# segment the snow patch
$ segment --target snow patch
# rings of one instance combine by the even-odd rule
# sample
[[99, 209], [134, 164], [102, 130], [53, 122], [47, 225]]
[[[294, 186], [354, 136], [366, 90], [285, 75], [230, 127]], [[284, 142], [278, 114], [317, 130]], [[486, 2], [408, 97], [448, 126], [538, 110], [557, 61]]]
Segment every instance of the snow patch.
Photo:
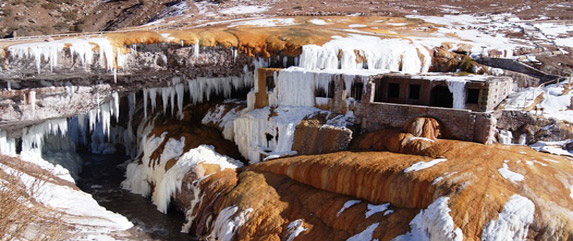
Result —
[[447, 159], [442, 158], [440, 159], [435, 159], [431, 161], [427, 162], [420, 162], [416, 163], [409, 167], [404, 170], [404, 173], [412, 172], [413, 171], [417, 171], [432, 167], [433, 166], [439, 163], [447, 161]]
[[533, 222], [534, 218], [535, 206], [532, 201], [520, 195], [514, 194], [505, 205], [501, 213], [499, 213], [497, 220], [492, 220], [487, 223], [482, 234], [482, 240], [485, 241], [520, 240], [525, 240], [527, 236], [529, 225]]
[[440, 197], [430, 204], [427, 209], [423, 210], [417, 215], [414, 218], [410, 223], [411, 231], [395, 238], [394, 241], [411, 241], [452, 240], [459, 241], [463, 240], [463, 234], [461, 228], [455, 228], [455, 224], [452, 217], [449, 214], [451, 210], [448, 206], [449, 197]]
[[508, 167], [507, 163], [503, 163], [503, 167], [499, 169], [498, 170], [498, 171], [502, 177], [514, 183], [517, 182], [522, 181], [524, 180], [524, 176], [518, 173], [510, 171]]
[[379, 225], [379, 223], [374, 223], [368, 227], [363, 231], [347, 239], [347, 241], [359, 241], [372, 240], [374, 232]]
[[341, 213], [342, 213], [347, 209], [363, 201], [359, 200], [348, 200], [350, 201], [345, 202], [337, 214], [337, 217], [339, 217]]
[[373, 215], [380, 212], [385, 212], [383, 211], [389, 210], [390, 203], [388, 203], [379, 205], [368, 204], [368, 210], [365, 214], [366, 218], [368, 218]]

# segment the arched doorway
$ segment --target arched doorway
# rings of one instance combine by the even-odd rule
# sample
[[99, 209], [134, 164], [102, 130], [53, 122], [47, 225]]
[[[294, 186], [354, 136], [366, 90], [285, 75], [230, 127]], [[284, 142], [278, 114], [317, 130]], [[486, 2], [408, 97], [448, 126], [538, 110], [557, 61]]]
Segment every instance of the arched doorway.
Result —
[[430, 105], [432, 106], [439, 107], [452, 108], [453, 106], [453, 95], [449, 90], [447, 86], [445, 86], [439, 85], [432, 88], [430, 95]]

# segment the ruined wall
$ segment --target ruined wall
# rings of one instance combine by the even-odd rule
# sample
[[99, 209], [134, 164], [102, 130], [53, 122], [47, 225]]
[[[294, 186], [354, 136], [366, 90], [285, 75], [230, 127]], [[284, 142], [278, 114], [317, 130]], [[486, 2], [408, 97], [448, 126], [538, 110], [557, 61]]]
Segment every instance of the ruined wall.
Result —
[[363, 132], [368, 132], [386, 128], [403, 128], [414, 119], [418, 117], [430, 117], [435, 119], [439, 122], [442, 133], [441, 138], [453, 139], [469, 141], [474, 141], [482, 143], [489, 143], [493, 134], [495, 123], [494, 117], [489, 113], [481, 113], [464, 110], [445, 108], [421, 106], [387, 103], [379, 103], [373, 102], [375, 91], [370, 84], [366, 88], [365, 95], [356, 112], [357, 119], [360, 123]]

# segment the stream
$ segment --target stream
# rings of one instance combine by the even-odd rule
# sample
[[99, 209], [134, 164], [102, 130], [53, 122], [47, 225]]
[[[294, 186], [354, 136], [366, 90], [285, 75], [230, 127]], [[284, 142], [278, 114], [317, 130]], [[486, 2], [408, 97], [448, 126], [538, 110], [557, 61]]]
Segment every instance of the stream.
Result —
[[127, 218], [134, 224], [134, 228], [128, 230], [133, 234], [137, 240], [198, 240], [197, 238], [185, 233], [180, 232], [185, 219], [184, 214], [172, 207], [169, 209], [167, 214], [160, 213], [149, 199], [139, 195], [130, 193], [128, 190], [121, 189], [120, 185], [124, 178], [124, 170], [118, 166], [126, 161], [127, 157], [119, 155], [106, 155], [87, 153], [79, 153], [84, 160], [83, 170], [76, 185], [85, 192], [90, 193], [100, 205], [113, 212], [119, 213]]

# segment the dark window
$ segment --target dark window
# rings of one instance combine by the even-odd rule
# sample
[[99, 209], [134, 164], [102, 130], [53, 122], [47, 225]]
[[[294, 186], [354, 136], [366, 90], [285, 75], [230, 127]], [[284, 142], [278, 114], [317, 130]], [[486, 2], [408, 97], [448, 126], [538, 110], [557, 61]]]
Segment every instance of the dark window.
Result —
[[453, 96], [448, 87], [446, 86], [436, 86], [431, 90], [430, 99], [430, 105], [432, 106], [441, 107], [452, 108], [453, 106]]
[[412, 84], [410, 84], [409, 87], [409, 91], [408, 98], [411, 99], [416, 99], [416, 100], [420, 98], [420, 85]]
[[396, 83], [389, 83], [388, 86], [388, 98], [399, 98], [400, 86], [400, 84]]
[[275, 87], [275, 81], [273, 76], [268, 76], [267, 75], [266, 80], [267, 91], [273, 91]]
[[315, 91], [315, 97], [329, 98], [333, 98], [334, 96], [334, 82], [332, 81], [330, 81], [328, 87], [328, 92], [322, 88], [316, 88]]
[[479, 95], [480, 91], [479, 89], [468, 89], [467, 94], [466, 103], [471, 104], [478, 104]]
[[362, 94], [363, 90], [363, 83], [354, 83], [351, 88], [351, 97], [355, 99], [356, 101], [360, 101], [361, 99]]

